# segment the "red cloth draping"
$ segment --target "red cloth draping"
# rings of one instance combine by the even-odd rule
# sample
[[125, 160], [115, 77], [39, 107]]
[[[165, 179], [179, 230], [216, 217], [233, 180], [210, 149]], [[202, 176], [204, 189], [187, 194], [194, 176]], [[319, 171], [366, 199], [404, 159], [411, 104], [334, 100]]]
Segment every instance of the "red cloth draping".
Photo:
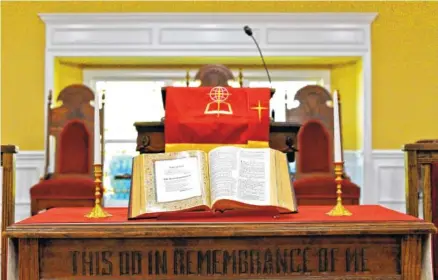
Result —
[[80, 224], [125, 223], [190, 223], [206, 223], [210, 224], [217, 223], [295, 223], [334, 222], [338, 223], [345, 222], [355, 222], [360, 223], [398, 221], [422, 221], [421, 219], [394, 211], [377, 205], [351, 205], [346, 208], [352, 212], [353, 216], [337, 217], [332, 217], [325, 214], [331, 210], [332, 206], [303, 206], [299, 207], [299, 213], [281, 215], [277, 218], [266, 216], [241, 216], [227, 217], [226, 214], [210, 218], [163, 220], [152, 219], [132, 220], [127, 220], [128, 212], [126, 208], [108, 208], [105, 210], [113, 216], [100, 219], [89, 219], [83, 216], [90, 212], [91, 208], [54, 208], [31, 217], [15, 224], [24, 224], [28, 225], [35, 224], [49, 224], [72, 223]]
[[269, 141], [269, 110], [270, 90], [266, 88], [250, 88], [212, 87], [185, 88], [181, 87], [167, 87], [166, 92], [165, 145], [174, 144], [241, 144], [245, 145], [250, 141]]

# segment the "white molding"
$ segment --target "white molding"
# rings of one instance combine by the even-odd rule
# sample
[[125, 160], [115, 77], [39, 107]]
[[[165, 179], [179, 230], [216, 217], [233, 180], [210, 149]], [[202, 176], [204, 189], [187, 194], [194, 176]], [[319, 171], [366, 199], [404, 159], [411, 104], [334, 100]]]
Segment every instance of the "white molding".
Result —
[[[363, 184], [367, 191], [362, 196], [362, 203], [367, 204], [374, 204], [377, 202], [373, 198], [373, 194], [378, 191], [373, 183], [372, 178], [374, 177], [373, 160], [372, 116], [372, 82], [371, 51], [371, 42], [367, 41], [367, 48], [369, 50], [362, 55], [362, 82], [363, 94], [361, 95], [359, 104], [362, 104], [361, 116], [359, 118], [362, 125], [363, 138], [361, 139], [363, 155]], [[371, 29], [369, 25], [366, 30], [368, 37], [371, 37]]]
[[388, 150], [377, 149], [373, 150], [373, 159], [377, 160], [381, 159], [385, 160], [392, 159], [397, 160], [404, 159], [404, 154], [402, 150], [393, 150], [389, 149], [389, 150]]
[[[275, 69], [270, 71], [268, 66], [269, 73], [272, 81], [279, 80], [299, 81], [308, 80], [317, 80], [322, 83], [327, 90], [331, 92], [331, 71], [324, 69], [316, 69], [286, 70], [279, 70]], [[267, 81], [267, 75], [265, 69], [243, 69], [242, 74], [245, 81], [248, 80], [248, 81], [266, 79]]]
[[[115, 81], [120, 80], [120, 81], [127, 80], [143, 80], [147, 81], [149, 80], [153, 81], [158, 80], [173, 80], [177, 79], [186, 80], [186, 72], [184, 71], [161, 69], [98, 69], [84, 69], [82, 73], [83, 73], [83, 82], [85, 85], [92, 86], [93, 81], [102, 80], [111, 80]], [[196, 73], [195, 69], [189, 71], [191, 77], [194, 77]]]
[[246, 24], [251, 26], [265, 56], [361, 56], [369, 50], [368, 28], [376, 16], [376, 13], [211, 13], [152, 13], [66, 14], [39, 14], [46, 25], [47, 51], [57, 56], [69, 55], [78, 56], [226, 56], [234, 55], [243, 56], [259, 56], [254, 44], [243, 32], [242, 27]]
[[376, 13], [40, 13], [39, 16], [46, 24], [70, 24], [73, 22], [79, 22], [83, 24], [103, 23], [110, 24], [115, 22], [128, 24], [157, 23], [168, 22], [171, 27], [173, 22], [179, 22], [191, 24], [198, 23], [204, 24], [205, 27], [215, 26], [223, 21], [218, 22], [214, 20], [218, 18], [229, 21], [228, 22], [241, 24], [257, 22], [264, 23], [282, 23], [287, 22], [301, 24], [318, 22], [332, 24], [369, 24], [374, 20], [377, 15]]
[[375, 203], [373, 199], [375, 190], [372, 180], [373, 176], [372, 135], [371, 41], [371, 24], [376, 17], [377, 13], [109, 13], [95, 14], [91, 13], [75, 14], [39, 14], [46, 26], [45, 73], [45, 87], [46, 99], [50, 89], [54, 87], [54, 68], [55, 56], [84, 56], [99, 57], [103, 56], [132, 57], [191, 57], [195, 56], [222, 57], [247, 57], [258, 56], [258, 52], [251, 39], [244, 34], [243, 26], [248, 25], [252, 28], [265, 57], [283, 56], [308, 57], [358, 56], [362, 58], [363, 70], [362, 118], [363, 134], [363, 157], [364, 189], [369, 190], [363, 195], [364, 203]]
[[[83, 69], [83, 83], [91, 87], [93, 82], [100, 79], [123, 80], [155, 80], [186, 79], [186, 71], [171, 70], [163, 69]], [[315, 69], [313, 70], [269, 70], [270, 75], [272, 80], [283, 80], [287, 79], [292, 81], [295, 80], [321, 80], [328, 90], [330, 90], [331, 76], [330, 70]], [[243, 69], [242, 72], [244, 80], [254, 80], [267, 79], [267, 75], [264, 69]], [[191, 78], [193, 78], [198, 70], [199, 69], [190, 69], [189, 72]], [[238, 75], [238, 71], [233, 71], [236, 76]]]

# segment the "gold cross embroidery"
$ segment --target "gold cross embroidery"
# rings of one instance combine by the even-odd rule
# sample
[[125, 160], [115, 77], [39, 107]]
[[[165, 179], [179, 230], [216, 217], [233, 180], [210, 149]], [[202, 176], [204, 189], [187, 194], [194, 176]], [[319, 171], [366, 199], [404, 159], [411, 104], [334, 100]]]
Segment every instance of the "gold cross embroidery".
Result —
[[261, 121], [261, 115], [263, 110], [267, 110], [269, 108], [265, 107], [262, 107], [260, 101], [261, 100], [258, 100], [258, 103], [257, 107], [251, 107], [251, 109], [259, 111], [258, 112], [259, 121]]

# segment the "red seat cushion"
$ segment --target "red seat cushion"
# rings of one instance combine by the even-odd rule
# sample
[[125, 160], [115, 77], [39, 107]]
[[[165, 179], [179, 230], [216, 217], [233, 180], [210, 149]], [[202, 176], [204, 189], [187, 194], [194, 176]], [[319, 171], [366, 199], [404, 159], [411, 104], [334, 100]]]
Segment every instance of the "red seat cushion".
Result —
[[91, 199], [95, 197], [95, 187], [93, 179], [90, 178], [66, 177], [64, 178], [58, 178], [50, 179], [42, 181], [35, 185], [30, 189], [31, 198], [42, 199]]
[[[301, 178], [294, 181], [293, 184], [296, 196], [302, 198], [309, 197], [332, 198], [336, 198], [337, 196], [336, 192], [337, 186], [334, 178], [330, 176], [314, 176], [316, 177]], [[355, 184], [349, 180], [345, 179], [342, 182], [342, 197], [347, 198], [360, 198], [360, 188]]]

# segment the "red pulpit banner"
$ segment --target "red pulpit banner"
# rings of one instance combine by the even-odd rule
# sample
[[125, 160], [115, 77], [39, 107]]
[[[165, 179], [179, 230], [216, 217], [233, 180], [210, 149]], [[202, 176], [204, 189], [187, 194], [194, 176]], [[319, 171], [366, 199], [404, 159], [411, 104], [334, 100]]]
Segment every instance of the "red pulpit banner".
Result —
[[217, 146], [232, 145], [246, 147], [269, 147], [269, 125], [270, 121], [269, 114], [270, 88], [242, 88], [220, 87], [199, 87], [195, 88], [185, 87], [167, 87], [166, 92], [166, 99], [165, 134], [166, 152], [171, 152], [197, 149], [208, 151]]

